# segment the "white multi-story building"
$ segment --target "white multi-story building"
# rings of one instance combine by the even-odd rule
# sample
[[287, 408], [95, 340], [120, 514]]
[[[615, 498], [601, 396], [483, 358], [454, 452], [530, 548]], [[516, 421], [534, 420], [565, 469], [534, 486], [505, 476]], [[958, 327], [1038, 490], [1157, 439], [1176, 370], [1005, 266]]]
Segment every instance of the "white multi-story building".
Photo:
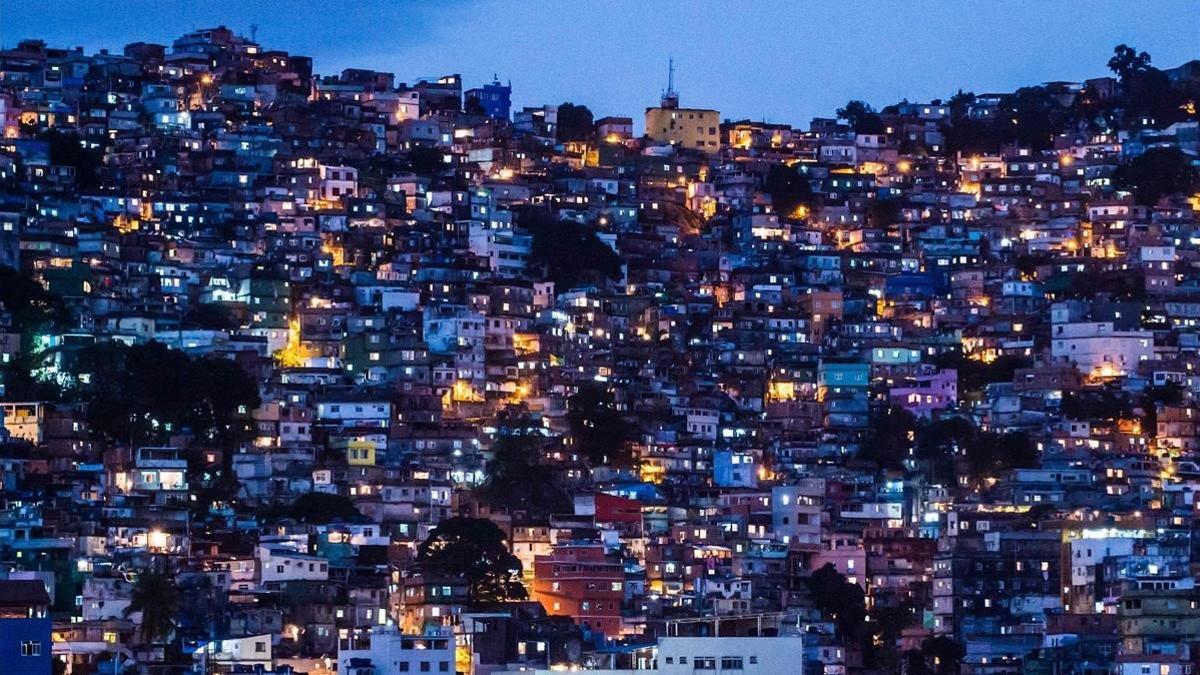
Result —
[[401, 634], [394, 628], [379, 627], [370, 631], [358, 630], [339, 640], [337, 658], [339, 673], [360, 673], [374, 675], [399, 675], [403, 673], [455, 673], [455, 642], [453, 637], [432, 637]]
[[1139, 362], [1154, 358], [1154, 345], [1153, 334], [1148, 331], [1136, 330], [1116, 331], [1112, 322], [1055, 323], [1052, 328], [1051, 354], [1055, 361], [1074, 364], [1081, 373], [1098, 377], [1113, 377], [1125, 375], [1135, 372]]
[[[645, 674], [674, 675], [692, 675], [696, 673], [753, 673], [772, 674], [802, 672], [805, 650], [804, 637], [774, 637], [664, 637], [659, 639], [657, 646], [637, 655], [634, 668], [589, 670], [589, 675], [638, 675]], [[529, 670], [513, 671], [498, 674], [544, 675], [557, 671]], [[841, 672], [827, 667], [825, 672]]]
[[772, 530], [777, 538], [788, 544], [796, 543], [817, 546], [821, 545], [821, 521], [826, 487], [824, 479], [808, 478], [791, 485], [777, 486], [772, 489], [771, 499], [772, 519]]

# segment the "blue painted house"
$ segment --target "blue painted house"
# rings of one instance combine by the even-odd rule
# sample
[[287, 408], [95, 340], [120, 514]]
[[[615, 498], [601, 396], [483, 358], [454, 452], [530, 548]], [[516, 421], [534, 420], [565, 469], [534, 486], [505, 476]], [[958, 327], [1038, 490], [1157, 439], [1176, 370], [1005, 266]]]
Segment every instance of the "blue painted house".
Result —
[[51, 637], [52, 621], [48, 612], [50, 598], [44, 584], [37, 580], [0, 580], [0, 671], [7, 675], [51, 675]]

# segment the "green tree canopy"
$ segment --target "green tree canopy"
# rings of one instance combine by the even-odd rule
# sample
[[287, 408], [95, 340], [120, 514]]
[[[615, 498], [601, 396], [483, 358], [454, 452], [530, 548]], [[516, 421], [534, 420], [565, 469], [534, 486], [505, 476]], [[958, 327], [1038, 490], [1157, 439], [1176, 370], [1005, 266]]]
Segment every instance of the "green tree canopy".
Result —
[[349, 498], [342, 495], [317, 492], [311, 492], [300, 496], [288, 508], [287, 515], [301, 522], [312, 524], [326, 524], [337, 521], [348, 522], [356, 522], [363, 521], [364, 517]]
[[170, 636], [175, 626], [174, 621], [179, 609], [179, 594], [171, 576], [161, 571], [149, 571], [139, 574], [131, 593], [131, 602], [123, 611], [126, 617], [141, 611], [142, 616], [138, 634], [145, 643], [150, 644], [158, 643]]
[[769, 169], [764, 181], [763, 191], [770, 195], [775, 213], [785, 217], [791, 215], [797, 207], [802, 205], [811, 206], [813, 202], [813, 194], [809, 179], [794, 166], [790, 166], [783, 164], [772, 164]]
[[923, 640], [919, 650], [913, 650], [907, 653], [907, 664], [906, 672], [912, 675], [957, 675], [961, 669], [961, 662], [967, 652], [961, 644], [946, 636], [937, 636]]
[[808, 577], [808, 586], [815, 604], [820, 611], [835, 623], [839, 638], [848, 643], [855, 643], [863, 638], [867, 614], [864, 591], [858, 584], [850, 583], [845, 576], [839, 573], [830, 562]]
[[1125, 44], [1121, 44], [1114, 48], [1114, 54], [1108, 62], [1108, 68], [1117, 75], [1123, 84], [1127, 84], [1133, 77], [1150, 69], [1151, 63], [1151, 57], [1146, 51], [1138, 52], [1133, 48]]
[[417, 174], [426, 176], [438, 174], [448, 167], [444, 160], [444, 153], [439, 149], [423, 146], [415, 146], [408, 152], [407, 157], [410, 169]]
[[898, 469], [903, 467], [904, 460], [909, 457], [909, 452], [913, 445], [913, 438], [917, 424], [916, 417], [901, 407], [892, 405], [872, 414], [870, 422], [870, 439], [861, 449], [859, 456], [875, 462], [881, 467], [889, 469]]
[[111, 342], [95, 344], [81, 350], [77, 356], [76, 377], [81, 383], [78, 391], [72, 393], [88, 403], [89, 421], [93, 430], [112, 441], [140, 444], [165, 441], [170, 435], [189, 429], [203, 443], [230, 445], [250, 435], [249, 412], [260, 404], [255, 380], [233, 361], [216, 357], [191, 358], [185, 353], [153, 341], [142, 345], [127, 346]]
[[586, 141], [592, 138], [594, 131], [594, 121], [593, 114], [585, 105], [577, 105], [569, 102], [565, 102], [558, 107], [557, 114], [557, 121], [556, 138], [559, 142]]
[[418, 549], [415, 566], [422, 574], [464, 580], [469, 584], [471, 602], [476, 603], [502, 602], [523, 599], [526, 595], [520, 580], [522, 568], [521, 562], [509, 551], [504, 533], [491, 520], [461, 517], [453, 517], [440, 522]]
[[568, 401], [567, 417], [572, 436], [579, 451], [593, 465], [619, 465], [628, 464], [630, 460], [628, 444], [633, 438], [632, 429], [624, 417], [616, 408], [614, 397], [606, 388], [594, 383], [585, 383]]
[[547, 279], [554, 282], [557, 290], [568, 290], [576, 287], [602, 283], [620, 278], [621, 259], [615, 251], [601, 240], [592, 228], [574, 221], [557, 219], [548, 209], [532, 208], [521, 211], [518, 220], [521, 226], [532, 234], [533, 239], [530, 260], [531, 265], [542, 270]]
[[1155, 205], [1163, 196], [1175, 193], [1189, 194], [1200, 188], [1197, 171], [1190, 157], [1175, 148], [1151, 148], [1128, 163], [1117, 168], [1113, 176], [1113, 182], [1118, 188], [1132, 192], [1137, 203], [1149, 206]]
[[492, 507], [501, 507], [509, 511], [524, 511], [529, 517], [544, 518], [556, 513], [566, 513], [571, 510], [572, 504], [570, 497], [556, 482], [554, 475], [550, 468], [540, 462], [539, 453], [545, 442], [544, 436], [534, 434], [506, 434], [497, 438], [492, 447], [494, 458], [490, 466], [489, 476], [478, 492]]
[[837, 109], [836, 114], [839, 119], [846, 120], [850, 126], [856, 133], [873, 134], [880, 134], [885, 132], [885, 126], [877, 113], [872, 106], [861, 100], [851, 100], [844, 107]]

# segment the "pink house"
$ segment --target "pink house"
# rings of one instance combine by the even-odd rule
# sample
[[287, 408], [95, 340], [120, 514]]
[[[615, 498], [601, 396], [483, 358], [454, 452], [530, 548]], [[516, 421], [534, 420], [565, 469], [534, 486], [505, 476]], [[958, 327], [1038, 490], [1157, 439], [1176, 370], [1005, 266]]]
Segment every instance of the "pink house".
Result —
[[929, 375], [917, 375], [906, 379], [903, 385], [891, 388], [889, 394], [892, 404], [899, 406], [918, 416], [929, 417], [934, 411], [941, 410], [955, 406], [957, 402], [957, 371], [953, 369], [945, 369]]

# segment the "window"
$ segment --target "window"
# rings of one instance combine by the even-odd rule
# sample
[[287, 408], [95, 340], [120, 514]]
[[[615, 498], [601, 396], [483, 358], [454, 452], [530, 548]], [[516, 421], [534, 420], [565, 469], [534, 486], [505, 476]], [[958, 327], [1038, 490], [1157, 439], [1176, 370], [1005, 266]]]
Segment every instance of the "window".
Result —
[[21, 652], [21, 656], [26, 657], [35, 657], [41, 655], [41, 641], [22, 641], [20, 645]]
[[716, 659], [713, 657], [696, 657], [694, 660], [694, 670], [715, 670], [716, 666]]
[[430, 672], [431, 668], [431, 663], [428, 661], [422, 661], [420, 664], [420, 672]]
[[721, 658], [721, 666], [722, 670], [739, 670], [743, 669], [743, 661], [742, 657], [733, 657], [727, 656]]

